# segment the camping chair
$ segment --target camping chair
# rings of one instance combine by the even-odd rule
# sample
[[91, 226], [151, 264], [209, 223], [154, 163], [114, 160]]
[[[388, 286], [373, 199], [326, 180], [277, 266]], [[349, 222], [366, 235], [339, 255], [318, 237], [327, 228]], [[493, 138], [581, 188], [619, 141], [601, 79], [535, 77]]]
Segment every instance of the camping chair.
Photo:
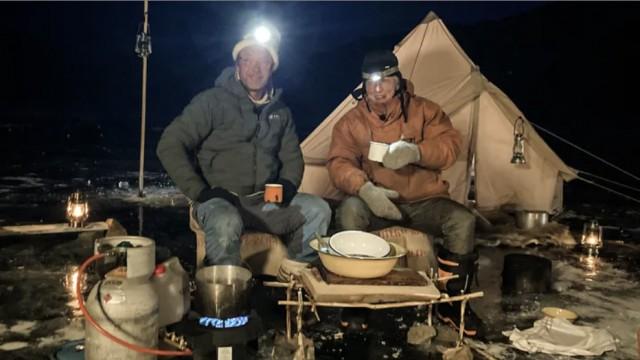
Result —
[[[240, 252], [241, 260], [247, 263], [255, 275], [259, 274], [277, 276], [281, 261], [287, 257], [287, 248], [278, 236], [266, 233], [249, 231], [242, 234]], [[429, 276], [432, 268], [435, 273], [437, 266], [432, 242], [428, 235], [419, 231], [399, 226], [394, 226], [384, 229], [372, 232], [388, 241], [398, 244], [407, 250], [407, 255], [398, 261], [397, 267], [407, 267], [419, 271], [424, 271]], [[205, 234], [193, 215], [193, 208], [190, 206], [190, 227], [196, 236], [196, 270], [204, 266], [205, 250]]]
[[417, 271], [424, 271], [427, 275], [431, 275], [431, 272], [437, 272], [437, 263], [432, 240], [430, 236], [420, 231], [400, 226], [392, 226], [390, 227], [371, 232], [390, 242], [392, 242], [405, 248], [408, 254], [399, 260], [396, 266], [410, 268]]

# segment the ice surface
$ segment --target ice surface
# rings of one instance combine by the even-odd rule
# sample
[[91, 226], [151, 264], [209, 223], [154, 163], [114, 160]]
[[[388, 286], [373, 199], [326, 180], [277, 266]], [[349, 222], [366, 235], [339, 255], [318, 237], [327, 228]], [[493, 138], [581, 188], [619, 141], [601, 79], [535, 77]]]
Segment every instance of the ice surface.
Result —
[[[576, 250], [547, 247], [510, 248], [501, 246], [481, 248], [479, 286], [485, 293], [484, 297], [471, 302], [472, 307], [488, 323], [490, 334], [485, 342], [472, 342], [472, 348], [478, 348], [498, 359], [550, 359], [549, 355], [527, 354], [513, 348], [500, 332], [514, 328], [526, 329], [542, 316], [541, 307], [556, 306], [570, 309], [578, 314], [577, 324], [608, 330], [618, 340], [618, 351], [603, 355], [603, 359], [636, 359], [635, 333], [640, 324], [640, 292], [638, 270], [639, 248], [633, 237], [640, 222], [640, 212], [617, 209], [609, 219], [598, 213], [600, 223], [610, 227], [609, 231], [624, 228], [631, 237], [606, 238], [606, 244], [597, 260], [585, 258], [584, 254]], [[66, 340], [73, 340], [82, 336], [82, 322], [78, 320], [77, 303], [72, 291], [78, 264], [91, 253], [92, 237], [35, 237], [3, 240], [0, 244], [0, 317], [0, 359], [16, 358], [43, 359]], [[193, 268], [195, 239], [188, 227], [187, 200], [162, 173], [146, 173], [145, 178], [145, 197], [138, 197], [137, 172], [123, 172], [104, 176], [79, 176], [70, 181], [37, 175], [0, 177], [0, 225], [32, 223], [52, 223], [64, 221], [63, 207], [69, 193], [79, 187], [88, 194], [91, 208], [90, 220], [117, 219], [131, 234], [148, 236], [180, 257], [188, 270]], [[316, 345], [317, 358], [363, 358], [357, 355], [370, 354], [369, 358], [406, 359], [434, 358], [428, 350], [407, 346], [406, 333], [415, 320], [426, 321], [425, 308], [374, 312], [367, 334], [354, 334], [337, 327], [337, 313], [329, 311], [322, 314], [322, 322], [309, 328]], [[519, 296], [501, 296], [501, 281], [502, 262], [505, 255], [516, 252], [548, 257], [553, 263], [553, 292], [549, 294], [534, 294]], [[268, 337], [273, 335], [273, 327], [282, 329], [283, 310], [273, 303], [263, 317], [268, 330], [261, 338], [262, 347], [257, 358], [270, 358]], [[558, 218], [577, 229], [594, 215], [581, 209], [564, 213]]]

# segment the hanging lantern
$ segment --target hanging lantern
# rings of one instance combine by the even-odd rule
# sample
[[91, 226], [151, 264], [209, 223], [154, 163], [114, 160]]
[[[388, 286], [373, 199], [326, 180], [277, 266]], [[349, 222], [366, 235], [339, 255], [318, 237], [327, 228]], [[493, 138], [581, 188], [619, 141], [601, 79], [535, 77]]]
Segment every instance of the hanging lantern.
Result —
[[81, 192], [77, 191], [70, 195], [67, 202], [66, 214], [69, 222], [69, 226], [75, 228], [79, 228], [84, 226], [84, 222], [88, 219], [89, 211], [88, 201], [87, 201], [85, 196]]
[[134, 51], [140, 57], [145, 57], [149, 56], [152, 52], [152, 47], [149, 27], [147, 24], [146, 29], [143, 24], [139, 24]]
[[511, 163], [517, 165], [526, 165], [526, 160], [524, 152], [525, 147], [524, 140], [524, 119], [520, 116], [515, 120], [514, 127], [514, 142]]
[[602, 234], [602, 228], [595, 219], [590, 222], [584, 224], [583, 228], [583, 232], [581, 240], [581, 244], [583, 248], [587, 250], [590, 254], [597, 254], [599, 250], [603, 245]]

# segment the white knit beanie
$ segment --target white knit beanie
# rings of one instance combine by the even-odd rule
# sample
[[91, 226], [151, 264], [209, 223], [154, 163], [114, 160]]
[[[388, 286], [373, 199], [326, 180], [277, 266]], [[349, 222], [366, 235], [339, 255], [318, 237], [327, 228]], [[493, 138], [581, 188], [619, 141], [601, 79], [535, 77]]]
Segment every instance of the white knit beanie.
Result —
[[266, 39], [261, 39], [257, 38], [257, 31], [253, 31], [245, 35], [234, 47], [232, 52], [233, 60], [237, 61], [238, 53], [243, 49], [250, 46], [259, 46], [265, 48], [271, 56], [274, 63], [273, 70], [274, 71], [278, 68], [279, 62], [278, 52], [281, 38], [279, 32], [274, 27], [264, 26], [266, 27], [260, 30], [269, 30], [270, 36]]

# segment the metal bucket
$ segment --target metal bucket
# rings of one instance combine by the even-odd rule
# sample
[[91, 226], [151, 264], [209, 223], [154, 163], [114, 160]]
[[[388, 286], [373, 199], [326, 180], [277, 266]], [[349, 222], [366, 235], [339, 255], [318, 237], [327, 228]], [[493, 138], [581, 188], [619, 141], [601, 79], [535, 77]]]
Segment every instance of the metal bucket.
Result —
[[503, 262], [502, 281], [502, 293], [506, 295], [537, 293], [547, 293], [551, 291], [552, 283], [552, 262], [548, 259], [539, 256], [515, 253], [505, 255]]
[[222, 319], [245, 315], [249, 313], [249, 298], [252, 286], [252, 275], [250, 271], [243, 267], [231, 265], [216, 265], [202, 268], [196, 272], [197, 298], [197, 310], [204, 316], [214, 317]]
[[549, 221], [549, 215], [546, 211], [542, 211], [520, 210], [515, 213], [516, 221], [516, 226], [521, 229], [531, 229], [537, 227], [546, 225]]

